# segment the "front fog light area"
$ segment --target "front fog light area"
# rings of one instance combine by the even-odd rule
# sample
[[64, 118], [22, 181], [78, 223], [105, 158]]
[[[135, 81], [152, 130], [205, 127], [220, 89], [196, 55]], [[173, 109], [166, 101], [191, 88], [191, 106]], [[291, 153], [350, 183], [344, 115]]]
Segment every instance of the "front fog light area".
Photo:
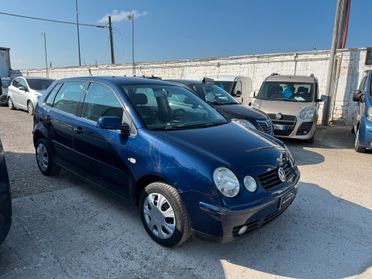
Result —
[[250, 192], [255, 192], [257, 189], [257, 184], [254, 178], [250, 176], [246, 176], [243, 181], [244, 183], [245, 188]]

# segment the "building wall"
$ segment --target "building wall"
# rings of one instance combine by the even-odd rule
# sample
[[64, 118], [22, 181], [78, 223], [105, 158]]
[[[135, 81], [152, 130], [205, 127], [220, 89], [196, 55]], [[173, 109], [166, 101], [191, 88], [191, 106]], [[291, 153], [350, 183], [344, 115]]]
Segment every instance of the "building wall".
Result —
[[[253, 90], [258, 90], [263, 80], [272, 73], [286, 74], [307, 75], [313, 74], [318, 78], [320, 94], [325, 92], [326, 83], [328, 68], [329, 51], [308, 51], [310, 52], [285, 53], [224, 57], [220, 58], [187, 60], [169, 61], [142, 63], [136, 63], [136, 75], [153, 75], [162, 77], [163, 79], [170, 78], [200, 79], [204, 76], [221, 75], [236, 75], [247, 76], [251, 78], [253, 83]], [[344, 124], [351, 124], [355, 108], [355, 104], [352, 100], [352, 91], [356, 89], [364, 71], [372, 67], [364, 65], [366, 53], [366, 48], [352, 49], [341, 50], [337, 52], [336, 78], [337, 84], [334, 89], [334, 106], [332, 110], [332, 119], [336, 122]], [[76, 76], [103, 75], [132, 76], [132, 66], [129, 64], [121, 64], [119, 65], [102, 65], [78, 67], [72, 67], [54, 68], [49, 70], [49, 76], [56, 79]], [[26, 69], [19, 71], [26, 76], [45, 76], [45, 69]]]
[[7, 77], [9, 76], [10, 66], [10, 60], [9, 49], [7, 48], [0, 48], [0, 77]]

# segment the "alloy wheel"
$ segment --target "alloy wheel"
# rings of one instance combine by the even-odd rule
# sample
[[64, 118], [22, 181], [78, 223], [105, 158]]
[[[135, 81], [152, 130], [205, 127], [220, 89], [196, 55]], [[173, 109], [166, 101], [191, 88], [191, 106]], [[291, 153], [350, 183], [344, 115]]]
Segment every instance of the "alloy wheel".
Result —
[[39, 144], [37, 147], [36, 153], [37, 157], [37, 162], [42, 171], [46, 171], [48, 167], [49, 163], [49, 157], [48, 152], [46, 147], [43, 143], [39, 143]]
[[31, 102], [28, 102], [27, 107], [28, 112], [31, 116], [32, 114], [33, 116], [34, 110], [33, 106]]
[[143, 211], [145, 222], [152, 234], [161, 239], [169, 239], [174, 234], [176, 226], [176, 220], [174, 211], [171, 205], [167, 199], [161, 194], [157, 193], [150, 193], [146, 198], [143, 205]]

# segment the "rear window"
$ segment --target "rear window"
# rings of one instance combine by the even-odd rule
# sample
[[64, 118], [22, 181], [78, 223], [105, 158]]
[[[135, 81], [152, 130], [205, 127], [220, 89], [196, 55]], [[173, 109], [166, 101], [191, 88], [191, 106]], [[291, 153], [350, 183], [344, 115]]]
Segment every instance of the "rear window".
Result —
[[35, 90], [42, 91], [47, 89], [54, 80], [46, 79], [27, 79], [28, 84], [30, 88]]

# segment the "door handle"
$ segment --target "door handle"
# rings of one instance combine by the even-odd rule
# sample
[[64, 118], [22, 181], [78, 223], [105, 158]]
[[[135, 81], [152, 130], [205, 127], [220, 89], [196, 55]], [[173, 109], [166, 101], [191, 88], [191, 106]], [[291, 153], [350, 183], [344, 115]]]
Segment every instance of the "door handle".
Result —
[[78, 134], [82, 134], [83, 132], [83, 131], [82, 127], [79, 126], [74, 128], [74, 132]]

